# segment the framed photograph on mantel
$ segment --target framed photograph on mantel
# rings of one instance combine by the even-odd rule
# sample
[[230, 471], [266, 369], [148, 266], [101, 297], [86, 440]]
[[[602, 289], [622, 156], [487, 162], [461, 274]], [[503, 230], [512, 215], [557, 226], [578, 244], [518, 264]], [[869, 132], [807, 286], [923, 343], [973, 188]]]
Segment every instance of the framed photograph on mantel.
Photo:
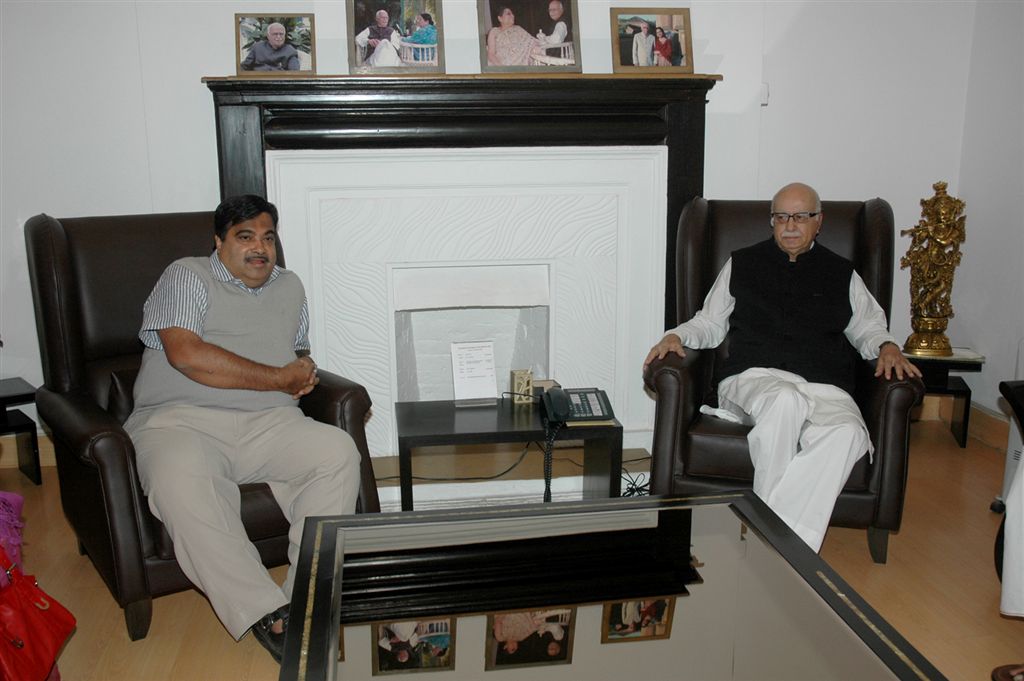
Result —
[[238, 76], [287, 77], [308, 77], [315, 74], [315, 55], [314, 14], [285, 14], [269, 16], [242, 14], [235, 14], [236, 60], [236, 72]]
[[349, 73], [355, 75], [439, 73], [444, 73], [442, 0], [346, 0], [349, 31]]
[[576, 23], [578, 0], [483, 0], [478, 2], [481, 69], [483, 73], [514, 72], [540, 74], [556, 71], [581, 73], [579, 32]]
[[686, 8], [614, 8], [610, 10], [611, 18], [613, 73], [640, 72], [694, 73], [690, 21], [690, 10]]

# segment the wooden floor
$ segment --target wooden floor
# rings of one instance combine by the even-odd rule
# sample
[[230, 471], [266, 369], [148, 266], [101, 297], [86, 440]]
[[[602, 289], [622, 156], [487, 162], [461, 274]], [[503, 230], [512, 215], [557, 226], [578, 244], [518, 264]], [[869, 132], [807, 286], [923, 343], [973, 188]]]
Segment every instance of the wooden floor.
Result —
[[[1024, 661], [1024, 621], [1002, 617], [998, 614], [999, 586], [993, 567], [992, 548], [1000, 517], [989, 511], [989, 504], [1001, 486], [1004, 452], [972, 439], [967, 449], [958, 448], [946, 427], [940, 421], [923, 421], [913, 424], [908, 494], [901, 532], [891, 537], [887, 565], [872, 564], [863, 530], [831, 529], [821, 555], [870, 603], [949, 679], [969, 681], [985, 680], [996, 665]], [[71, 609], [78, 619], [78, 627], [59, 659], [65, 681], [276, 680], [279, 667], [249, 635], [236, 644], [221, 626], [203, 597], [192, 591], [155, 599], [152, 629], [145, 640], [129, 642], [121, 613], [87, 558], [78, 555], [74, 538], [60, 508], [56, 470], [44, 467], [44, 485], [35, 488], [14, 469], [0, 469], [0, 487], [26, 496], [25, 564], [42, 586]], [[283, 580], [284, 567], [272, 572]]]

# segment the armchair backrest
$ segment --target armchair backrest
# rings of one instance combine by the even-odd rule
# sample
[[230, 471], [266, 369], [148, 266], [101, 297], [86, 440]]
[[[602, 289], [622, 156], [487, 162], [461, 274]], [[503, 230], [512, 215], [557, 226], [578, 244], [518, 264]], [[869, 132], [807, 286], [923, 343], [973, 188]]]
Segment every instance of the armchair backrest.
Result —
[[81, 391], [91, 395], [106, 409], [112, 373], [138, 368], [143, 347], [137, 336], [141, 325], [143, 304], [167, 264], [180, 257], [210, 254], [214, 245], [212, 212], [56, 219], [45, 214], [32, 217], [24, 227], [45, 386], [55, 392]]
[[[771, 237], [770, 217], [771, 201], [707, 200], [697, 196], [683, 208], [678, 227], [676, 258], [677, 286], [677, 322], [687, 321], [698, 311], [719, 272], [734, 251]], [[823, 223], [818, 241], [836, 253], [850, 260], [872, 294], [889, 317], [892, 295], [894, 232], [894, 220], [891, 206], [883, 199], [877, 198], [863, 202], [847, 201], [822, 201]], [[713, 367], [706, 366], [704, 392], [710, 392]]]

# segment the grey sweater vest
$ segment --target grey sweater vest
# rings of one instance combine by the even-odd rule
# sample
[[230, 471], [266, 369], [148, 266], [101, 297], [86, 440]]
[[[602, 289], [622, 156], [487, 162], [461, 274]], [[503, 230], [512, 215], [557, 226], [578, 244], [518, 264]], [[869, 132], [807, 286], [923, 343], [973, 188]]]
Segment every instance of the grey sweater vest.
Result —
[[[199, 275], [207, 288], [208, 308], [201, 337], [205, 341], [258, 363], [278, 367], [296, 359], [294, 347], [304, 295], [302, 283], [293, 272], [285, 270], [256, 296], [231, 283], [215, 279], [209, 265], [209, 257], [184, 258], [177, 262]], [[296, 404], [292, 397], [282, 392], [212, 388], [193, 381], [169, 364], [164, 351], [146, 348], [134, 390], [135, 410], [176, 404], [247, 411], [255, 411]]]

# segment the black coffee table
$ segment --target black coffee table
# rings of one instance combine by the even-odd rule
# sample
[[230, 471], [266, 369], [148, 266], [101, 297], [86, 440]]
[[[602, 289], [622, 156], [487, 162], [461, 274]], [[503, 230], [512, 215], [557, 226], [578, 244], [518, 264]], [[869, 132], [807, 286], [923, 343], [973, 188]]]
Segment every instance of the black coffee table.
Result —
[[[546, 436], [539, 405], [516, 405], [506, 397], [493, 406], [475, 407], [456, 407], [454, 400], [395, 403], [399, 451], [399, 465], [402, 511], [413, 511], [412, 450], [417, 447], [455, 445], [510, 443], [536, 441], [543, 443]], [[560, 430], [556, 440], [582, 440], [584, 444], [584, 498], [620, 497], [620, 480], [622, 461], [622, 424], [613, 419], [610, 426], [606, 423], [573, 425]]]
[[[945, 678], [749, 490], [705, 496], [673, 498], [648, 497], [307, 518], [300, 547], [280, 680], [376, 679], [371, 663], [379, 646], [373, 629], [380, 623], [451, 618], [454, 670], [435, 675], [445, 679], [679, 679], [885, 679], [941, 681]], [[485, 615], [503, 611], [543, 609], [572, 606], [577, 617], [571, 665], [508, 670], [509, 674], [485, 672]], [[604, 603], [671, 595], [677, 599], [670, 640], [604, 645], [600, 633]]]

